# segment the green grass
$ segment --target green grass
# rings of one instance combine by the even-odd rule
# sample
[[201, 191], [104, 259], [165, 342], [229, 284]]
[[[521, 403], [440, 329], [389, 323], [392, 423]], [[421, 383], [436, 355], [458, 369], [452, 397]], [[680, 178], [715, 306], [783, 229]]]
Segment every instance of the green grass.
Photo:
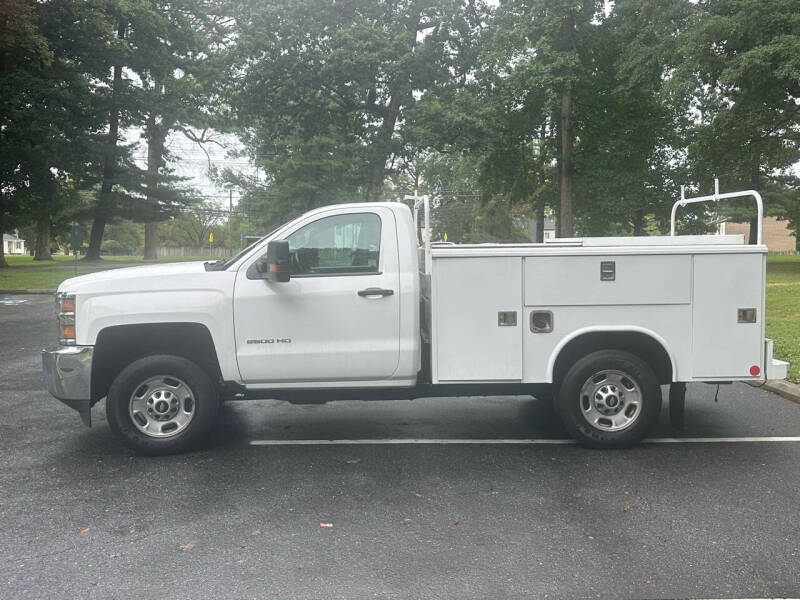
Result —
[[[73, 257], [57, 255], [53, 257], [54, 261], [35, 261], [29, 256], [5, 256], [10, 268], [0, 269], [0, 293], [6, 290], [19, 290], [54, 291], [63, 280], [76, 276], [76, 269], [75, 262]], [[146, 262], [142, 261], [141, 256], [109, 256], [100, 261], [84, 261], [79, 258], [77, 262], [77, 275], [81, 275], [110, 269], [133, 266], [141, 264], [152, 264], [153, 261]], [[161, 263], [191, 261], [204, 259], [189, 257], [164, 257], [155, 262]]]
[[800, 255], [768, 255], [767, 264], [768, 262], [767, 279], [768, 283], [800, 283]]
[[774, 255], [767, 258], [766, 320], [766, 336], [775, 340], [774, 354], [776, 358], [791, 361], [790, 378], [800, 382], [800, 255]]

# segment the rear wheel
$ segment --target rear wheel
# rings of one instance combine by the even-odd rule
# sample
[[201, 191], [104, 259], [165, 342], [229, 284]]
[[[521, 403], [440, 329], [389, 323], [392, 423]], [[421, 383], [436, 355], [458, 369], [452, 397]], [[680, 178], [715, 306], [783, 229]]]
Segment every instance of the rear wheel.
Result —
[[209, 376], [196, 364], [182, 357], [170, 355], [154, 355], [139, 359], [129, 365], [116, 377], [109, 390], [107, 398], [107, 418], [111, 429], [122, 442], [139, 453], [153, 455], [171, 454], [186, 451], [196, 446], [206, 438], [216, 422], [220, 407], [219, 395]]
[[557, 400], [560, 417], [570, 434], [583, 445], [600, 448], [617, 448], [630, 446], [643, 439], [657, 422], [661, 407], [661, 390], [656, 376], [651, 367], [635, 356], [626, 352], [614, 350], [605, 350], [592, 353], [580, 359], [568, 370], [561, 383]]

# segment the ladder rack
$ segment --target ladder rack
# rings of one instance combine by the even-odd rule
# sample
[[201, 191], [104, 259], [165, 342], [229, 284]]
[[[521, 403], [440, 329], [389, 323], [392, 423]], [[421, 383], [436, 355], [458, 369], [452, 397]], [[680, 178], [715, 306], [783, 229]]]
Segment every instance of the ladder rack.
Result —
[[757, 244], [761, 246], [763, 238], [763, 202], [759, 193], [754, 190], [748, 190], [719, 194], [719, 180], [715, 177], [714, 184], [714, 194], [692, 198], [685, 198], [685, 186], [681, 185], [681, 199], [673, 204], [671, 215], [671, 223], [670, 236], [675, 236], [675, 231], [676, 215], [678, 207], [682, 207], [689, 204], [707, 202], [712, 201], [717, 202], [724, 199], [747, 197], [753, 197], [757, 205]]

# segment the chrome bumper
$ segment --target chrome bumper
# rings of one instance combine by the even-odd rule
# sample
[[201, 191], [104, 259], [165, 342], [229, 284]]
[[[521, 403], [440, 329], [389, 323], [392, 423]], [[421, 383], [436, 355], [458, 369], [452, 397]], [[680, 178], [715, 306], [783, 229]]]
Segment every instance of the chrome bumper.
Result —
[[43, 370], [48, 391], [53, 396], [79, 412], [86, 425], [91, 425], [90, 415], [91, 399], [91, 371], [93, 352], [93, 346], [60, 346], [55, 350], [42, 350]]

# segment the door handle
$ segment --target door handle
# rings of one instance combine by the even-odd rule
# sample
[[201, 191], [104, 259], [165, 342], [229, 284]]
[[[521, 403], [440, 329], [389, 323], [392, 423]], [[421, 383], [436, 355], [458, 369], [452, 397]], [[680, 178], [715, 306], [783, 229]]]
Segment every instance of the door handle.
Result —
[[394, 291], [390, 289], [386, 289], [373, 287], [360, 290], [357, 292], [359, 296], [363, 297], [382, 296], [389, 296], [393, 295]]

